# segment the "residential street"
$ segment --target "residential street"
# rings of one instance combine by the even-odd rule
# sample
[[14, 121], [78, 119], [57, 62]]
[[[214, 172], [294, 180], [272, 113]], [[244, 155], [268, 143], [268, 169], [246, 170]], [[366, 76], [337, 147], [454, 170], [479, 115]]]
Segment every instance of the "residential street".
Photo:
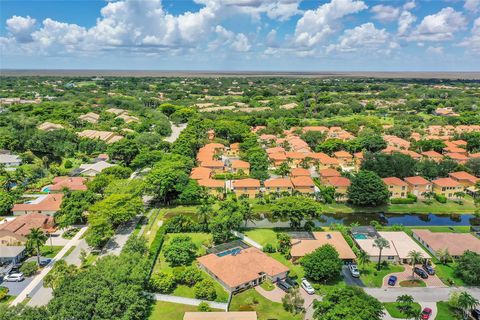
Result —
[[367, 293], [373, 296], [378, 299], [382, 302], [395, 302], [397, 297], [401, 295], [406, 294], [413, 296], [415, 301], [420, 302], [430, 302], [447, 301], [451, 293], [455, 291], [460, 291], [464, 290], [469, 292], [471, 295], [480, 300], [480, 288], [463, 287], [459, 287], [425, 288], [409, 288], [401, 287], [399, 288], [364, 288]]
[[172, 123], [171, 122], [171, 127], [172, 131], [171, 135], [165, 138], [164, 140], [171, 143], [175, 142], [177, 138], [178, 138], [180, 134], [187, 126], [187, 124], [185, 123], [178, 126]]

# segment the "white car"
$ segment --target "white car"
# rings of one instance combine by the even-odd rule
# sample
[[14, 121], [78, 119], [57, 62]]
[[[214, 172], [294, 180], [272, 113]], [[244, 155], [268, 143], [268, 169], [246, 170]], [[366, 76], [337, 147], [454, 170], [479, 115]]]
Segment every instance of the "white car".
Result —
[[301, 282], [301, 287], [310, 295], [314, 294], [315, 292], [314, 288], [311, 285], [304, 277]]
[[19, 282], [24, 280], [24, 276], [23, 273], [11, 273], [13, 274], [9, 274], [5, 276], [4, 275], [3, 281], [8, 282]]
[[348, 267], [349, 270], [352, 276], [357, 278], [360, 277], [360, 273], [357, 267], [358, 266], [354, 264], [350, 264]]

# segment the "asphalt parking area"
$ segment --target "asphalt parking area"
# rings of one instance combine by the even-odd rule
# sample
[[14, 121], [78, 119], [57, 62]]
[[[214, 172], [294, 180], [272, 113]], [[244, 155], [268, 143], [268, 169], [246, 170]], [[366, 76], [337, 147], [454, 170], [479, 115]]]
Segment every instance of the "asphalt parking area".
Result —
[[7, 287], [9, 290], [9, 295], [16, 296], [20, 294], [28, 285], [34, 278], [35, 277], [26, 277], [24, 281], [18, 282], [3, 282], [5, 281], [0, 282], [0, 286]]

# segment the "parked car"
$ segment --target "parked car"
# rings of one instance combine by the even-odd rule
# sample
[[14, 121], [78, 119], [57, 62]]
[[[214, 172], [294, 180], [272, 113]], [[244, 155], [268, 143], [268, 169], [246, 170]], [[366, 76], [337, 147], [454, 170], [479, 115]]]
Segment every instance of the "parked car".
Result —
[[421, 313], [421, 319], [425, 319], [425, 320], [429, 319], [432, 313], [432, 309], [428, 308], [424, 308], [422, 312]]
[[480, 320], [480, 308], [475, 308], [477, 309], [472, 309], [471, 313], [472, 317], [476, 320]]
[[41, 260], [40, 263], [40, 267], [44, 267], [48, 265], [51, 261], [51, 259], [43, 259], [45, 260]]
[[350, 264], [349, 263], [348, 268], [352, 276], [353, 277], [357, 278], [360, 277], [360, 273], [358, 269], [356, 264]]
[[23, 273], [12, 273], [5, 276], [4, 275], [3, 281], [8, 282], [20, 282], [24, 280], [25, 279]]
[[284, 281], [280, 280], [278, 281], [277, 282], [277, 286], [282, 290], [288, 293], [291, 288], [291, 286], [287, 283]]
[[397, 280], [397, 276], [391, 275], [388, 279], [388, 284], [389, 286], [393, 286], [395, 285]]
[[424, 270], [417, 267], [414, 268], [414, 273], [421, 277], [422, 279], [426, 279], [428, 278], [428, 274]]
[[292, 287], [298, 287], [298, 283], [295, 279], [288, 277], [286, 277], [284, 281]]
[[314, 288], [311, 285], [304, 277], [301, 282], [301, 287], [310, 295], [314, 294], [315, 292]]
[[435, 275], [435, 271], [433, 267], [431, 265], [424, 263], [422, 266], [423, 270], [425, 270], [428, 274], [429, 275]]

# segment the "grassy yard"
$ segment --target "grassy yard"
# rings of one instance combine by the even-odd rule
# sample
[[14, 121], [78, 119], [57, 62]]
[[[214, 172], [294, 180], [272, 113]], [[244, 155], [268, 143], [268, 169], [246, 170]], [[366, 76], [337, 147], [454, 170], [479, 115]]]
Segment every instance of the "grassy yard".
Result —
[[449, 306], [448, 302], [442, 301], [438, 302], [437, 303], [437, 307], [438, 311], [435, 320], [454, 320], [459, 319], [455, 314], [453, 309]]
[[360, 277], [364, 284], [368, 287], [381, 287], [383, 283], [383, 278], [387, 275], [391, 273], [401, 272], [405, 269], [403, 266], [399, 265], [390, 264], [386, 267], [382, 266], [381, 270], [377, 271], [376, 266], [378, 264], [371, 262], [364, 265], [359, 265], [360, 273]]
[[151, 214], [143, 232], [143, 236], [147, 239], [148, 246], [152, 243], [157, 232], [160, 227], [160, 223], [164, 218], [165, 213], [165, 209], [161, 209], [155, 208], [157, 209], [152, 209], [153, 211]]
[[275, 285], [269, 280], [267, 279], [266, 281], [262, 282], [260, 286], [265, 290], [268, 291], [273, 291], [271, 290], [275, 289]]
[[0, 301], [0, 306], [2, 305], [6, 305], [8, 304], [15, 299], [16, 296], [8, 295], [7, 295], [2, 299]]
[[261, 295], [254, 289], [250, 289], [233, 296], [230, 306], [230, 311], [257, 311], [258, 320], [298, 320], [303, 319], [303, 315], [294, 315], [284, 310], [282, 304], [280, 303], [273, 302], [265, 298]]
[[269, 243], [273, 245], [274, 246], [276, 246], [277, 242], [276, 234], [278, 234], [272, 229], [252, 229], [246, 232], [245, 231], [245, 235], [258, 243], [263, 246], [264, 246]]
[[294, 264], [289, 260], [286, 259], [281, 253], [277, 252], [276, 253], [268, 254], [272, 257], [289, 268], [291, 277], [294, 278], [300, 279], [304, 277], [305, 275], [303, 268], [300, 264]]
[[[408, 317], [400, 311], [399, 311], [397, 307], [398, 303], [396, 302], [390, 302], [386, 303], [383, 303], [385, 308], [390, 315], [391, 316], [395, 318], [397, 318], [404, 319]], [[420, 304], [416, 303], [414, 303], [414, 309], [418, 314], [421, 312], [421, 308]]]
[[436, 274], [442, 281], [443, 282], [448, 285], [458, 286], [462, 286], [466, 283], [460, 278], [454, 275], [455, 266], [454, 263], [448, 263], [445, 265], [437, 261], [435, 261], [435, 270]]
[[[166, 302], [157, 301], [149, 318], [149, 320], [182, 320], [185, 312], [194, 312], [198, 311], [196, 306], [185, 305], [181, 304]], [[212, 309], [212, 311], [222, 311], [220, 310]]]
[[42, 257], [51, 258], [55, 257], [58, 253], [63, 247], [64, 246], [55, 246], [45, 245], [40, 248], [40, 252]]

